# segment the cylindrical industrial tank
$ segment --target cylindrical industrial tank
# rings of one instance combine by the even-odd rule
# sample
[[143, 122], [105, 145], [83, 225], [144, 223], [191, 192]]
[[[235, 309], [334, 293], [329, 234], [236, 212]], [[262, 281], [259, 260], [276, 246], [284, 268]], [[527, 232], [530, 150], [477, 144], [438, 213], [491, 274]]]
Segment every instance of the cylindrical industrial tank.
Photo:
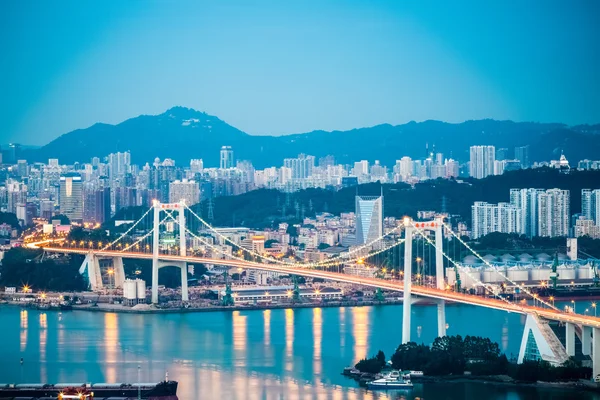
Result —
[[141, 279], [137, 279], [136, 281], [137, 287], [137, 298], [141, 300], [145, 300], [146, 296], [146, 283], [145, 281]]
[[137, 296], [136, 293], [136, 282], [128, 279], [124, 281], [123, 290], [123, 295], [126, 300], [135, 300]]
[[531, 280], [534, 281], [545, 281], [549, 279], [550, 275], [551, 269], [539, 267], [535, 267], [531, 269]]
[[576, 272], [574, 268], [570, 267], [562, 266], [557, 267], [557, 271], [559, 275], [558, 277], [559, 281], [568, 281], [575, 280], [576, 278]]
[[577, 279], [593, 279], [593, 274], [592, 270], [589, 265], [584, 265], [577, 268]]
[[509, 269], [508, 274], [508, 276], [511, 280], [519, 282], [527, 282], [529, 279], [529, 270], [527, 269], [521, 269], [515, 268], [513, 269]]

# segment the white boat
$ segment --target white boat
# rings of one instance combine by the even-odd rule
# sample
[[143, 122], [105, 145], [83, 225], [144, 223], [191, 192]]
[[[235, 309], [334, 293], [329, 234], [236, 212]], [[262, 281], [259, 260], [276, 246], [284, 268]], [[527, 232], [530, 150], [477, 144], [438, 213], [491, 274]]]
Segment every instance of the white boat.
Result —
[[393, 389], [412, 388], [413, 385], [409, 377], [403, 376], [398, 370], [393, 370], [382, 378], [371, 381], [367, 383], [368, 389]]

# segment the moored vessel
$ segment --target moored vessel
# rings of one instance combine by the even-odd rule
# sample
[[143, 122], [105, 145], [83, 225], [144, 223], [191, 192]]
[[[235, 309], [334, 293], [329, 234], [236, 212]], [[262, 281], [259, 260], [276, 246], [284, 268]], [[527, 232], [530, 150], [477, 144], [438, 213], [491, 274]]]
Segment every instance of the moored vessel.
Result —
[[408, 389], [414, 387], [410, 379], [410, 376], [406, 375], [403, 376], [399, 371], [394, 370], [379, 379], [376, 379], [367, 383], [367, 387], [370, 389]]
[[176, 392], [177, 392], [178, 381], [163, 381], [158, 383], [137, 383], [133, 384], [123, 383], [98, 383], [92, 384], [88, 383], [50, 384], [0, 384], [0, 399], [4, 400], [16, 398], [24, 398], [31, 400], [51, 398], [68, 400], [73, 398], [91, 400], [102, 400], [110, 398], [131, 399], [138, 399], [138, 394], [141, 399], [152, 400], [178, 400]]

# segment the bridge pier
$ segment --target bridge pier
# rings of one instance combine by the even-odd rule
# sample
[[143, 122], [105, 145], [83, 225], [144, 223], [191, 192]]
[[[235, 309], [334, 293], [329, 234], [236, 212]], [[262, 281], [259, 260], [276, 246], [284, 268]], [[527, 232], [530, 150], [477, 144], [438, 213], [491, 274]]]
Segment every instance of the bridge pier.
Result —
[[100, 290], [103, 286], [102, 277], [99, 264], [98, 257], [96, 256], [91, 251], [87, 253], [85, 258], [78, 272], [84, 276], [87, 272], [87, 276], [90, 288], [92, 291], [96, 291]]
[[446, 336], [446, 328], [445, 307], [445, 301], [443, 300], [438, 300], [437, 303], [437, 307], [438, 329], [438, 337], [441, 337]]
[[114, 280], [114, 284], [115, 288], [123, 288], [123, 286], [125, 279], [125, 275], [123, 262], [123, 258], [121, 257], [115, 257], [111, 260], [113, 260]]
[[566, 331], [565, 344], [566, 352], [569, 357], [575, 356], [575, 325], [572, 323], [567, 322], [565, 325], [566, 325]]
[[592, 353], [592, 328], [588, 326], [582, 326], [582, 339], [581, 337], [582, 345], [582, 354], [585, 355], [591, 355]]
[[160, 210], [158, 206], [158, 202], [155, 200], [153, 203], [154, 212], [153, 215], [153, 247], [152, 270], [152, 304], [158, 304], [158, 278], [159, 262], [158, 258], [159, 254], [160, 216]]
[[405, 219], [404, 223], [405, 225], [405, 240], [404, 244], [405, 248], [404, 261], [403, 308], [402, 344], [410, 342], [411, 328], [411, 313], [412, 299], [411, 295], [412, 275], [412, 228], [410, 219]]
[[182, 300], [183, 302], [187, 302], [189, 301], [188, 292], [188, 286], [187, 267], [187, 263], [185, 262], [184, 261], [182, 266], [180, 266], [181, 272], [181, 284]]
[[593, 368], [592, 366], [593, 371], [592, 378], [595, 378], [600, 372], [600, 328], [593, 328], [592, 345], [592, 356]]

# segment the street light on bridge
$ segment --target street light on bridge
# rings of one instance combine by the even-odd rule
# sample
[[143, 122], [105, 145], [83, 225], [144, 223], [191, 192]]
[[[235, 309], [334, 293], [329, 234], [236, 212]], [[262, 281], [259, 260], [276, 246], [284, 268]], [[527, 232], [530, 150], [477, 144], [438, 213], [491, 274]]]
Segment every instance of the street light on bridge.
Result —
[[592, 302], [591, 305], [593, 307], [594, 311], [594, 317], [596, 317], [596, 302]]

